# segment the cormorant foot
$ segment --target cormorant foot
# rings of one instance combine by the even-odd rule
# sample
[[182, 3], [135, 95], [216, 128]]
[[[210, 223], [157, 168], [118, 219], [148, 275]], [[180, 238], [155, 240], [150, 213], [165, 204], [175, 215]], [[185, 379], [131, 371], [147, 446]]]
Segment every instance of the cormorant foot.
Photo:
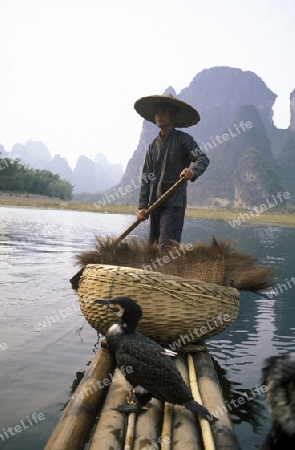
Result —
[[139, 403], [135, 403], [137, 404], [119, 405], [115, 408], [111, 408], [114, 410], [124, 413], [128, 414], [129, 413], [136, 413], [136, 414], [147, 411], [147, 408], [143, 408], [141, 404]]
[[108, 349], [108, 345], [106, 339], [104, 339], [100, 341], [102, 349], [103, 348]]
[[139, 393], [134, 389], [132, 389], [128, 394], [126, 400], [128, 404], [130, 404], [139, 403], [142, 407], [148, 404], [149, 401], [151, 400], [152, 396], [151, 394], [147, 392], [145, 393]]
[[126, 399], [128, 404], [132, 404], [137, 403], [139, 402], [138, 398], [134, 391], [135, 390], [131, 390], [128, 395]]

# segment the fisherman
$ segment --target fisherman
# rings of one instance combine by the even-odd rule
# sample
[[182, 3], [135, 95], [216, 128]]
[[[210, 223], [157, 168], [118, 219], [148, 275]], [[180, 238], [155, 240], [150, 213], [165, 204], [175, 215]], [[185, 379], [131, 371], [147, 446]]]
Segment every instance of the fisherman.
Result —
[[[174, 184], [182, 177], [193, 182], [205, 171], [209, 163], [208, 157], [198, 146], [191, 135], [174, 128], [186, 128], [198, 123], [200, 119], [199, 113], [190, 105], [170, 95], [166, 96], [155, 95], [141, 98], [135, 102], [134, 108], [143, 118], [157, 125], [161, 129], [158, 135], [150, 144], [146, 154], [142, 174], [141, 186], [137, 219], [143, 221], [147, 219], [146, 210]], [[187, 204], [187, 182], [184, 182], [179, 188], [150, 215], [150, 230], [149, 239], [151, 243], [157, 242], [161, 250], [165, 251], [171, 241], [180, 242], [183, 228], [185, 211]], [[154, 174], [147, 179], [146, 174]]]

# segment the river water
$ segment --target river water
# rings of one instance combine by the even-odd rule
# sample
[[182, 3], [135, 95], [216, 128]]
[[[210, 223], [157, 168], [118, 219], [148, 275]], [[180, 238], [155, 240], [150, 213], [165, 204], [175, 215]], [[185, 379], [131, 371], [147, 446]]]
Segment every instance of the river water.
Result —
[[[97, 334], [85, 321], [80, 311], [76, 292], [71, 289], [69, 279], [79, 270], [75, 265], [74, 255], [93, 247], [95, 236], [120, 235], [135, 219], [129, 215], [116, 215], [82, 212], [0, 207], [0, 372], [1, 394], [0, 429], [0, 447], [6, 450], [43, 449], [83, 373], [96, 352]], [[261, 387], [261, 369], [266, 357], [295, 351], [295, 304], [292, 278], [295, 274], [295, 228], [245, 224], [233, 228], [229, 223], [209, 220], [186, 219], [183, 234], [183, 242], [195, 244], [198, 239], [209, 243], [212, 233], [219, 239], [228, 239], [236, 243], [236, 248], [256, 256], [261, 264], [275, 263], [277, 267], [275, 289], [271, 298], [252, 293], [242, 292], [240, 309], [238, 318], [229, 328], [219, 335], [207, 341], [242, 449], [251, 450], [259, 447], [270, 426], [264, 395], [257, 387]], [[131, 235], [146, 240], [148, 233], [148, 223], [143, 223]], [[247, 395], [248, 400], [242, 405], [238, 405], [237, 398]]]

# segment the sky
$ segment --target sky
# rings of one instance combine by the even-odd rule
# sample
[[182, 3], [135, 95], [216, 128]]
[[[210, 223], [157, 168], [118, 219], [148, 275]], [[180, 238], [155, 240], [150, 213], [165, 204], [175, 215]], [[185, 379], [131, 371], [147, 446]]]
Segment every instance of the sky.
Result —
[[189, 85], [193, 78], [204, 69], [217, 66], [227, 66], [255, 72], [277, 96], [274, 108], [274, 123], [279, 128], [288, 128], [290, 115], [290, 94], [295, 88], [295, 0], [71, 0], [0, 0], [0, 142], [8, 152], [18, 142], [23, 144], [30, 139], [44, 142], [52, 156], [59, 154], [67, 159], [73, 169], [80, 154], [93, 158], [96, 153], [104, 153], [111, 163], [127, 164], [138, 144], [143, 120], [134, 110], [134, 101], [143, 96], [163, 93], [171, 85], [177, 93]]

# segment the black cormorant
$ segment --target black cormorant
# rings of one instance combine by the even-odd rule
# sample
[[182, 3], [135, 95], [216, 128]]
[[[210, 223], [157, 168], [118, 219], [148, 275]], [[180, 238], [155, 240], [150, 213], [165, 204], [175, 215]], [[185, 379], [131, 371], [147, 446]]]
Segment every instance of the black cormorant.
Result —
[[189, 388], [185, 383], [179, 371], [169, 356], [175, 355], [175, 353], [163, 348], [155, 342], [139, 333], [135, 332], [137, 325], [142, 316], [141, 306], [129, 297], [118, 297], [112, 300], [95, 300], [95, 302], [110, 307], [121, 319], [121, 324], [115, 324], [110, 327], [106, 334], [106, 338], [109, 349], [111, 353], [115, 358], [118, 369], [129, 367], [128, 373], [122, 371], [127, 380], [134, 388], [133, 390], [139, 401], [136, 405], [120, 405], [117, 409], [123, 412], [139, 412], [142, 406], [148, 402], [152, 397], [174, 404], [183, 405], [194, 413], [198, 414], [209, 421], [213, 421], [217, 419], [205, 408], [194, 400]]
[[295, 353], [279, 356], [272, 356], [265, 361], [265, 365], [262, 370], [262, 383], [267, 387], [266, 396], [272, 422], [272, 427], [264, 443], [260, 450], [295, 450]]

